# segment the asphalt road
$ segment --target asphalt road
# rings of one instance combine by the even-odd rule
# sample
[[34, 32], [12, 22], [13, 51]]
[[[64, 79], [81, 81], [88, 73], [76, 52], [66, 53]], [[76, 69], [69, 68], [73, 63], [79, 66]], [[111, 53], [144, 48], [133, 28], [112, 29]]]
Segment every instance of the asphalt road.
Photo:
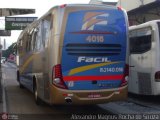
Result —
[[93, 116], [95, 115], [100, 114], [105, 114], [105, 115], [109, 114], [108, 112], [96, 105], [82, 106], [74, 106], [70, 105], [64, 106], [63, 105], [59, 106], [50, 106], [46, 104], [40, 106], [36, 105], [34, 100], [34, 96], [29, 90], [25, 89], [20, 89], [19, 86], [18, 82], [16, 80], [16, 67], [14, 64], [10, 63], [6, 63], [2, 65], [2, 77], [3, 77], [2, 81], [4, 88], [4, 92], [3, 99], [5, 100], [3, 103], [3, 112], [6, 112], [10, 118], [10, 119], [27, 120], [50, 120], [65, 119], [63, 120], [70, 119], [77, 119], [80, 117], [85, 117], [84, 115], [88, 115], [87, 117], [92, 117], [96, 119], [97, 116]]

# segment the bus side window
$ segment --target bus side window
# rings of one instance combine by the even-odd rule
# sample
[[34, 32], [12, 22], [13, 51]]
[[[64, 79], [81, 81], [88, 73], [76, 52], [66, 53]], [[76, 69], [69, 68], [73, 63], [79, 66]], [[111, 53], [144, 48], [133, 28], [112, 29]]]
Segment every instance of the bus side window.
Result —
[[22, 51], [22, 39], [20, 39], [17, 43], [17, 54], [20, 54]]
[[22, 43], [24, 47], [25, 45], [24, 50], [26, 52], [27, 52], [28, 46], [28, 37], [27, 33], [25, 33], [23, 39], [23, 43]]
[[26, 52], [30, 52], [31, 48], [31, 36], [28, 32], [27, 34], [26, 45]]
[[135, 37], [131, 37], [130, 40], [130, 53], [133, 54], [141, 54], [146, 52], [150, 50], [151, 48], [151, 35], [143, 35], [145, 36]]
[[34, 28], [34, 29], [31, 36], [31, 51], [34, 51], [35, 47], [35, 41], [36, 43], [38, 29], [36, 28]]
[[34, 51], [39, 51], [43, 50], [42, 37], [42, 30], [40, 29], [42, 29], [41, 25], [42, 27], [41, 23], [42, 25], [41, 21], [37, 28], [38, 30], [36, 35], [35, 44]]
[[42, 27], [43, 25], [42, 29], [43, 27], [42, 34], [43, 38], [42, 39], [43, 45], [46, 49], [48, 40], [49, 36], [50, 31], [49, 33], [50, 30], [51, 20], [51, 15], [48, 15], [42, 22]]

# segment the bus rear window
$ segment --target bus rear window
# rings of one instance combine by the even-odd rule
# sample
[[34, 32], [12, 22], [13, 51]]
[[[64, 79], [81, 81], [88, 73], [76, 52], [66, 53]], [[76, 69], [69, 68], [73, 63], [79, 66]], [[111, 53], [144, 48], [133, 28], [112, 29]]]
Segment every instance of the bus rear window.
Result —
[[151, 48], [151, 35], [145, 35], [145, 36], [131, 37], [130, 40], [130, 53], [133, 54], [141, 54], [146, 52], [150, 50]]

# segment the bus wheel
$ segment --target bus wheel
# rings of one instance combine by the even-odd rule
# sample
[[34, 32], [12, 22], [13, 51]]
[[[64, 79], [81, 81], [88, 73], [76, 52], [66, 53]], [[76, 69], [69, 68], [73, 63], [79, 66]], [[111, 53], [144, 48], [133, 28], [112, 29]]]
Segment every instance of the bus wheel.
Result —
[[17, 71], [17, 79], [18, 83], [20, 80], [19, 75], [19, 71]]
[[37, 105], [42, 105], [43, 104], [42, 100], [38, 97], [37, 85], [35, 83], [34, 87], [34, 91], [35, 101]]
[[20, 81], [19, 70], [18, 72], [17, 70], [17, 81], [19, 82], [19, 86], [21, 89], [25, 87], [20, 83]]
[[19, 82], [19, 87], [22, 89], [25, 87]]
[[20, 81], [19, 82], [19, 87], [22, 89], [25, 87], [22, 85]]

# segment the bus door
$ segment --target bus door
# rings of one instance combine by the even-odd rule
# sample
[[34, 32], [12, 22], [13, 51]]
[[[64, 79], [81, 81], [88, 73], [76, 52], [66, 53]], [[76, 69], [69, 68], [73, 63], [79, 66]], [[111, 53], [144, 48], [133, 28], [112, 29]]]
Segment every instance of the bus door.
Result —
[[149, 94], [152, 92], [151, 89], [151, 76], [152, 60], [151, 47], [152, 43], [151, 36], [152, 32], [151, 28], [147, 27], [149, 28], [144, 28], [136, 30], [131, 31], [130, 34], [130, 59], [129, 57], [130, 71], [129, 88], [129, 92], [139, 94]]

